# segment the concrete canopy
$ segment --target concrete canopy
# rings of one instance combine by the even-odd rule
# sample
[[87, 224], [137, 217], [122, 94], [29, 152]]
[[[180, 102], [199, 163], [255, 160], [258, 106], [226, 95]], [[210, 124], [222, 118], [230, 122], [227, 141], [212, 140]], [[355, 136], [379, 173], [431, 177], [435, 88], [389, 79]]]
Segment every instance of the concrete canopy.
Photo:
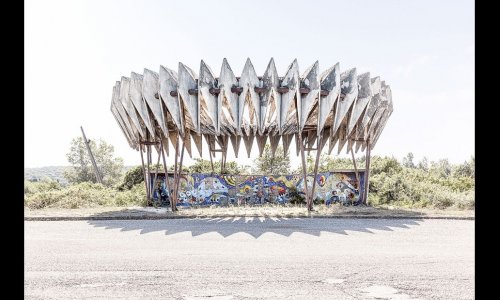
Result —
[[142, 142], [166, 142], [169, 138], [174, 146], [178, 135], [191, 156], [191, 142], [201, 155], [202, 135], [214, 145], [213, 141], [232, 141], [221, 147], [225, 152], [229, 143], [238, 152], [242, 138], [249, 155], [255, 138], [261, 156], [264, 145], [269, 141], [274, 154], [279, 142], [288, 150], [293, 136], [303, 135], [311, 143], [321, 136], [321, 150], [328, 141], [330, 153], [336, 144], [339, 152], [346, 146], [348, 152], [354, 144], [356, 153], [360, 147], [364, 150], [369, 139], [370, 150], [374, 147], [393, 110], [391, 87], [377, 77], [371, 78], [369, 73], [357, 74], [356, 68], [341, 71], [338, 63], [321, 73], [318, 60], [300, 76], [297, 59], [292, 62], [281, 78], [278, 74], [274, 60], [270, 60], [263, 76], [258, 76], [249, 58], [246, 62], [240, 77], [235, 76], [228, 62], [225, 58], [218, 77], [205, 62], [201, 60], [198, 76], [192, 69], [179, 62], [177, 72], [160, 65], [158, 73], [145, 69], [143, 75], [132, 72], [130, 77], [122, 77], [113, 88], [111, 111], [127, 141], [133, 149], [139, 150]]

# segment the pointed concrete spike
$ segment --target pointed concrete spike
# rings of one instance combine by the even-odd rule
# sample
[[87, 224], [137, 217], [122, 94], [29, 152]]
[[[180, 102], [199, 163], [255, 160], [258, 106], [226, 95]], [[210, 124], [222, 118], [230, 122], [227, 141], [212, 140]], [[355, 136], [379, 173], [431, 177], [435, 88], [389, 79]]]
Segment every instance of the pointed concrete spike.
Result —
[[333, 135], [330, 134], [329, 144], [329, 148], [328, 153], [330, 155], [332, 151], [339, 139], [339, 134], [338, 132]]
[[298, 107], [299, 111], [299, 119], [300, 131], [302, 131], [305, 125], [311, 111], [318, 100], [320, 93], [321, 88], [320, 84], [319, 71], [319, 63], [317, 60], [303, 75], [303, 80], [301, 81], [301, 85], [306, 88], [310, 88], [310, 92], [308, 94], [301, 96], [300, 106]]
[[231, 135], [230, 137], [231, 143], [233, 147], [233, 149], [235, 153], [235, 158], [238, 158], [239, 149], [241, 142], [241, 135]]
[[121, 77], [120, 94], [119, 98], [124, 108], [128, 115], [133, 126], [135, 131], [139, 133], [142, 139], [146, 139], [146, 134], [144, 130], [141, 125], [139, 118], [141, 118], [137, 114], [136, 110], [130, 98], [129, 93], [130, 83], [130, 79], [126, 77]]
[[349, 136], [353, 131], [354, 127], [360, 120], [361, 115], [366, 109], [368, 104], [372, 97], [372, 92], [370, 78], [370, 72], [358, 75], [358, 84], [359, 88], [358, 92], [358, 96], [353, 106], [352, 112], [350, 117], [347, 131]]
[[223, 136], [215, 136], [215, 140], [217, 144], [221, 149], [224, 148], [225, 143], [224, 138]]
[[133, 147], [132, 139], [131, 139], [124, 126], [123, 122], [117, 112], [113, 105], [111, 107], [111, 111], [120, 128], [126, 139], [130, 147]]
[[322, 136], [320, 148], [321, 150], [325, 148], [324, 147], [328, 141], [329, 140], [330, 132], [329, 134], [329, 129], [323, 131]]
[[157, 135], [151, 119], [149, 113], [147, 106], [142, 94], [142, 88], [143, 76], [134, 72], [131, 72], [130, 84], [129, 91], [129, 95], [132, 102], [143, 122], [153, 138]]
[[283, 146], [284, 156], [285, 156], [289, 155], [287, 153], [289, 150], [293, 136], [294, 135], [288, 134], [290, 135], [283, 135], [282, 138], [283, 142]]
[[209, 118], [211, 123], [207, 125], [213, 126], [217, 135], [221, 134], [220, 133], [220, 129], [221, 121], [220, 123], [222, 108], [222, 98], [210, 93], [210, 89], [216, 87], [215, 78], [211, 70], [208, 65], [207, 66], [203, 60], [201, 60], [199, 77], [198, 84], [198, 97], [200, 104], [200, 108], [205, 111]]
[[323, 129], [328, 118], [332, 113], [335, 104], [340, 94], [340, 73], [339, 62], [332, 67], [325, 71], [321, 76], [321, 89], [329, 92], [328, 96], [321, 96], [319, 101], [318, 114], [318, 133]]
[[340, 77], [341, 86], [341, 96], [338, 102], [336, 114], [334, 119], [333, 130], [335, 132], [339, 129], [340, 125], [343, 121], [348, 112], [351, 108], [358, 94], [358, 88], [357, 79], [356, 68], [354, 68], [349, 70], [342, 73]]
[[362, 144], [361, 151], [364, 152], [366, 148], [366, 142], [363, 142]]
[[277, 135], [273, 136], [270, 136], [269, 139], [270, 139], [271, 151], [272, 156], [274, 157], [278, 146], [281, 138], [281, 135]]
[[379, 126], [378, 127], [378, 128], [373, 135], [372, 142], [370, 143], [371, 147], [372, 150], [374, 146], [375, 146], [388, 120], [388, 115], [390, 114], [384, 114], [384, 116], [383, 116]]
[[375, 95], [380, 93], [381, 89], [381, 81], [379, 76], [373, 78], [372, 77], [370, 81], [371, 85], [372, 95]]
[[160, 146], [158, 144], [154, 144], [153, 146], [155, 149], [157, 154], [158, 152], [159, 154]]
[[200, 125], [200, 103], [198, 99], [198, 95], [190, 95], [188, 91], [191, 89], [197, 89], [198, 87], [196, 80], [197, 76], [194, 71], [180, 62], [179, 61], [178, 78], [178, 95], [180, 96], [181, 102], [185, 108], [184, 118], [187, 124], [189, 119], [189, 125], [185, 124], [191, 129], [199, 133], [201, 128]]
[[268, 137], [267, 135], [260, 136], [256, 135], [257, 145], [259, 149], [259, 156], [262, 156], [266, 142]]
[[366, 140], [369, 127], [370, 122], [371, 123], [372, 119], [376, 112], [382, 99], [380, 92], [372, 97], [368, 104], [359, 128], [363, 133], [363, 138]]
[[159, 76], [157, 73], [147, 69], [144, 69], [143, 76], [142, 93], [145, 100], [148, 106], [152, 112], [154, 117], [156, 121], [159, 125], [163, 135], [168, 137], [168, 130], [162, 109], [162, 104], [159, 95]]
[[249, 136], [252, 135], [250, 127], [248, 124], [249, 123], [244, 122], [242, 128], [243, 126], [243, 131], [245, 135]]
[[224, 97], [229, 105], [229, 111], [231, 118], [231, 124], [234, 128], [237, 134], [241, 135], [241, 125], [242, 125], [239, 112], [239, 105], [238, 94], [231, 92], [231, 88], [238, 85], [238, 82], [226, 58], [224, 58], [221, 69], [218, 85], [220, 89], [220, 93], [219, 96], [220, 98]]
[[348, 139], [347, 144], [347, 146], [346, 153], [349, 154], [353, 146], [354, 142], [354, 140], [352, 139]]
[[122, 132], [126, 138], [127, 142], [128, 142], [130, 147], [134, 147], [133, 146], [132, 140], [126, 130], [122, 120], [112, 102], [111, 106], [111, 110], [112, 114], [117, 122]]
[[281, 95], [276, 91], [279, 86], [279, 79], [276, 67], [272, 57], [262, 78], [262, 86], [268, 88], [266, 92], [261, 95], [260, 100], [260, 120], [259, 129], [261, 135], [268, 126], [275, 120], [277, 115], [276, 110], [277, 102], [281, 102]]
[[[176, 72], [170, 69], [160, 66], [159, 77], [160, 98], [161, 98], [171, 116], [173, 121], [178, 129], [183, 136], [184, 134], [184, 122], [181, 110], [180, 96], [171, 96], [170, 92], [178, 90], [178, 77]], [[164, 114], [166, 117], [166, 113], [164, 110]]]
[[113, 100], [115, 107], [117, 110], [122, 119], [125, 126], [125, 128], [134, 142], [135, 144], [139, 141], [141, 136], [140, 135], [136, 129], [135, 131], [134, 125], [131, 119], [128, 115], [125, 109], [121, 100], [120, 99], [121, 84], [119, 81], [115, 86], [113, 92]]
[[250, 158], [251, 151], [253, 143], [253, 141], [255, 137], [254, 135], [249, 135], [243, 134], [242, 137], [244, 141], [246, 150], [248, 155], [248, 158]]
[[370, 138], [371, 137], [378, 126], [382, 117], [384, 113], [388, 107], [388, 103], [385, 92], [385, 88], [384, 87], [379, 95], [381, 96], [381, 100], [367, 127], [366, 126], [365, 130], [367, 133], [366, 138]]
[[381, 132], [389, 115], [392, 113], [392, 107], [390, 106], [389, 97], [392, 105], [392, 96], [390, 90], [385, 84], [382, 84], [382, 89], [380, 94], [382, 97], [378, 107], [372, 119], [367, 128], [367, 136], [371, 141], [370, 145], [372, 149], [373, 148], [377, 139]]
[[243, 88], [243, 90], [239, 97], [239, 118], [243, 118], [244, 108], [248, 107], [248, 112], [250, 116], [250, 127], [257, 127], [260, 123], [260, 99], [259, 95], [255, 92], [254, 88], [260, 85], [260, 81], [250, 60], [251, 59], [247, 59], [240, 78], [239, 81], [239, 86]]
[[200, 157], [202, 157], [202, 138], [201, 134], [197, 134], [196, 132], [192, 131], [190, 131], [192, 139], [199, 153]]
[[125, 136], [129, 145], [133, 148], [136, 143], [135, 138], [132, 133], [132, 132], [128, 130], [122, 118], [118, 112], [118, 111], [114, 105], [115, 104], [112, 104], [111, 109], [112, 112], [119, 125]]
[[170, 136], [169, 134], [169, 139], [171, 143], [174, 150], [175, 151], [178, 135], [179, 134], [171, 134]]
[[[162, 141], [163, 145], [163, 150], [164, 148], [165, 152], [166, 157], [169, 157], [169, 146], [168, 142], [169, 138], [163, 137]], [[172, 136], [174, 135], [176, 134], [172, 134]], [[170, 135], [169, 136], [170, 138]]]
[[338, 151], [337, 155], [338, 153], [339, 155], [342, 150], [347, 141], [347, 139], [339, 139]]
[[[294, 112], [295, 106], [294, 99], [297, 98], [297, 103], [301, 103], [301, 96], [299, 91], [300, 85], [300, 80], [299, 69], [298, 64], [296, 58], [289, 67], [285, 75], [281, 84], [283, 86], [287, 86], [289, 89], [289, 91], [281, 95], [281, 101], [277, 108], [279, 113], [277, 119], [277, 123], [280, 129], [278, 133], [282, 134], [284, 129], [288, 123], [297, 122]], [[290, 116], [291, 114], [291, 118], [287, 118]]]
[[359, 153], [358, 152], [363, 143], [362, 141], [356, 141], [355, 146], [355, 153]]
[[191, 135], [189, 134], [185, 134], [183, 141], [184, 146], [189, 155], [190, 158], [192, 158], [191, 141]]
[[206, 134], [202, 134], [202, 135], [204, 138], [209, 148], [209, 153], [211, 149], [214, 149], [212, 148], [211, 147], [211, 142], [210, 135]]

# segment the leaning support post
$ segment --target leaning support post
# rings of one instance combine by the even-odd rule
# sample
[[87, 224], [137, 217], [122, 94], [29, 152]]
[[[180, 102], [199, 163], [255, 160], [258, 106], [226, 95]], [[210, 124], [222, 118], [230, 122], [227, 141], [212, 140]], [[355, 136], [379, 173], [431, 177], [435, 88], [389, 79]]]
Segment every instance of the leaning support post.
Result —
[[224, 168], [224, 160], [225, 154], [226, 153], [222, 152], [221, 163], [221, 167], [220, 174], [223, 174]]
[[[302, 166], [303, 173], [304, 187], [304, 192], [306, 197], [306, 201], [308, 210], [313, 207], [308, 203], [310, 202], [307, 184], [307, 173], [306, 162], [305, 158], [303, 141], [302, 137], [302, 133], [300, 129], [300, 118], [298, 113], [298, 109], [297, 109], [296, 110], [297, 125], [298, 131], [297, 135], [298, 137], [298, 141], [300, 145], [300, 149]], [[295, 107], [298, 108], [298, 104], [297, 97], [294, 98], [295, 102]]]
[[102, 178], [97, 166], [96, 162], [90, 148], [89, 141], [87, 141], [84, 131], [82, 126], [81, 125], [81, 129], [84, 141], [85, 144], [90, 158], [95, 171], [96, 179], [98, 183], [103, 184]]
[[369, 181], [370, 161], [370, 150], [371, 144], [370, 146], [370, 141], [369, 138], [366, 142], [366, 155], [365, 164], [366, 162], [365, 170], [365, 174], [364, 184], [365, 186], [363, 194], [363, 204], [366, 205], [367, 205], [367, 201], [369, 190]]
[[184, 156], [185, 145], [184, 142], [181, 151], [180, 161], [178, 170], [177, 179], [175, 185], [176, 194], [175, 201], [177, 205], [177, 200], [179, 192], [178, 193], [179, 189], [180, 179], [182, 171], [183, 158]]
[[359, 173], [358, 171], [356, 162], [354, 154], [354, 153], [351, 145], [350, 151], [352, 156], [353, 165], [354, 165], [355, 172], [357, 183], [358, 191], [360, 188], [360, 180]]
[[309, 210], [311, 206], [310, 203], [310, 199], [308, 191], [307, 180], [307, 175], [306, 162], [305, 158], [303, 141], [301, 135], [301, 133], [298, 134], [299, 138], [300, 147], [301, 157], [302, 166], [304, 185], [304, 192], [306, 197], [306, 201], [308, 210]]
[[152, 184], [150, 179], [151, 175], [150, 171], [151, 159], [151, 147], [148, 143], [148, 145], [146, 145], [147, 154], [146, 152], [147, 158], [147, 178], [149, 190], [149, 195], [148, 202], [151, 201], [153, 195]]
[[[164, 149], [162, 149], [161, 153], [163, 160], [164, 169], [165, 175], [165, 185], [167, 192], [168, 196], [171, 202], [171, 196], [168, 181], [168, 169], [166, 164], [166, 160], [165, 153]], [[168, 145], [168, 140], [167, 142], [167, 147]]]
[[143, 145], [144, 144], [140, 143], [140, 150], [141, 158], [142, 168], [144, 179], [146, 191], [147, 202], [149, 203], [149, 198], [150, 200], [149, 193], [149, 189], [147, 181], [146, 171], [145, 167], [143, 151]]
[[310, 195], [311, 200], [308, 207], [308, 210], [311, 211], [313, 210], [312, 204], [313, 204], [315, 188], [316, 183], [316, 179], [318, 171], [319, 160], [321, 152], [322, 136], [322, 134], [321, 133], [317, 139], [317, 150], [315, 163], [314, 168], [314, 174], [312, 187], [311, 192], [311, 197]]
[[[212, 174], [216, 173], [214, 171], [214, 167], [212, 155], [213, 152], [211, 151], [214, 149], [211, 149], [211, 142], [209, 142], [208, 145], [209, 151], [209, 155], [211, 166]], [[209, 136], [209, 140], [211, 139]]]
[[174, 159], [174, 177], [172, 191], [171, 204], [171, 208], [173, 212], [177, 210], [176, 205], [176, 196], [177, 198], [176, 191], [176, 185], [177, 173], [178, 161], [179, 143], [180, 135], [178, 135], [176, 141]]
[[161, 154], [163, 151], [163, 143], [160, 143], [160, 148], [158, 152], [158, 159], [157, 161], [155, 175], [153, 183], [153, 192], [156, 187], [157, 178], [158, 174], [160, 158], [161, 158]]
[[225, 138], [223, 147], [221, 147], [222, 152], [221, 167], [221, 175], [226, 169], [227, 154], [228, 144], [228, 140], [229, 139]]

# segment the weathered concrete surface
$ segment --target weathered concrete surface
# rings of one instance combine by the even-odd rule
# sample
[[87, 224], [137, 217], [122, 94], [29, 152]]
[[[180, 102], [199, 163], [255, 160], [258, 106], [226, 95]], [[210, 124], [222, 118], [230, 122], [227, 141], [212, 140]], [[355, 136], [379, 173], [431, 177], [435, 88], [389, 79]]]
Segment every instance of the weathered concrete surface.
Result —
[[373, 220], [253, 218], [226, 218], [225, 219], [112, 221], [25, 222], [25, 299], [118, 299], [377, 299], [474, 299], [474, 221], [386, 219]]

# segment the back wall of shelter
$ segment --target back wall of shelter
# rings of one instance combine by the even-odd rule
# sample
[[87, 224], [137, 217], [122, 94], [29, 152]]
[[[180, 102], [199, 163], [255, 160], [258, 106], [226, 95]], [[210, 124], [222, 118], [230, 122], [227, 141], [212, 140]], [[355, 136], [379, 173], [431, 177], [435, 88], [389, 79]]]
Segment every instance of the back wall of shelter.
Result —
[[[272, 176], [262, 175], [226, 175], [193, 173], [181, 175], [179, 189], [179, 201], [178, 206], [190, 206], [240, 204], [287, 203], [292, 199], [294, 189], [304, 197], [304, 181], [302, 175], [276, 175]], [[341, 199], [345, 195], [347, 200], [359, 204], [361, 200], [359, 196], [364, 190], [364, 171], [359, 171], [360, 183], [361, 188], [359, 189], [354, 171], [320, 172], [316, 177], [315, 199], [320, 199], [329, 202], [335, 199]], [[165, 174], [158, 174], [156, 187], [153, 197], [158, 199], [158, 186], [164, 193], [167, 189], [164, 180]], [[308, 189], [312, 189], [313, 175], [308, 175], [307, 180]], [[172, 191], [173, 183], [173, 175], [169, 174], [168, 187]], [[155, 176], [151, 173], [152, 181]]]

